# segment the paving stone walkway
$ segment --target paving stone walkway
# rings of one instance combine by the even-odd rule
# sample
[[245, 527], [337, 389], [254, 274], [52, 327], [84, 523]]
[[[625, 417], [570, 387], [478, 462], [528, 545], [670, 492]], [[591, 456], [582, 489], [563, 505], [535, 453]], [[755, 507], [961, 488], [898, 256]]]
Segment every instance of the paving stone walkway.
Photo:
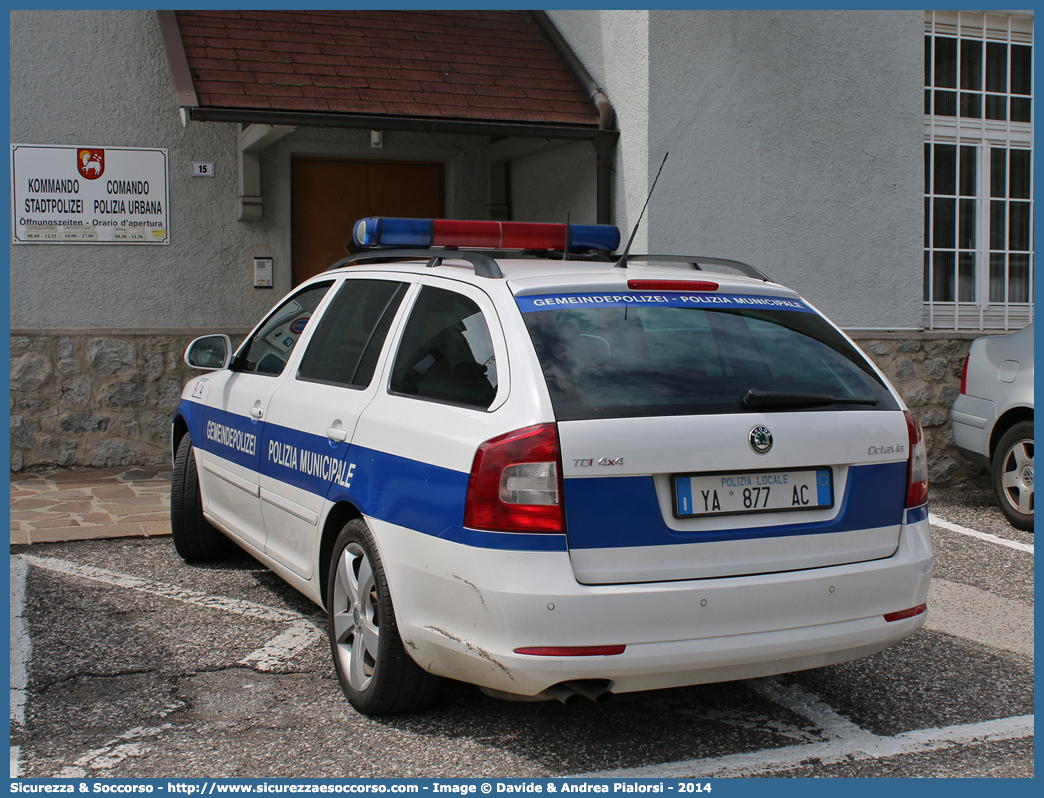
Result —
[[11, 474], [11, 545], [20, 545], [47, 542], [125, 537], [151, 537], [169, 534], [171, 469], [167, 467], [130, 467], [126, 468], [57, 470]]

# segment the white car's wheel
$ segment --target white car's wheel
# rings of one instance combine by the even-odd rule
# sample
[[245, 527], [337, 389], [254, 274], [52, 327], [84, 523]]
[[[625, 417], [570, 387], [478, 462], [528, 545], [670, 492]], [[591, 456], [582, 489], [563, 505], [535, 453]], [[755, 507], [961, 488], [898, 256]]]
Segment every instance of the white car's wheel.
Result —
[[226, 557], [234, 550], [231, 541], [206, 521], [203, 514], [199, 484], [192, 442], [187, 433], [180, 442], [175, 459], [171, 487], [171, 527], [173, 542], [177, 552], [186, 562], [219, 560]]
[[993, 481], [1000, 508], [1012, 525], [1021, 530], [1033, 531], [1034, 501], [1034, 480], [1033, 476], [1034, 454], [1034, 430], [1032, 421], [1024, 421], [1013, 426], [1001, 439], [992, 462]]
[[410, 658], [400, 638], [383, 568], [369, 529], [362, 519], [354, 519], [343, 528], [334, 547], [328, 582], [327, 608], [329, 636], [334, 664], [343, 691], [352, 705], [363, 714], [374, 715], [419, 710], [430, 704], [437, 695], [440, 679], [424, 671]]

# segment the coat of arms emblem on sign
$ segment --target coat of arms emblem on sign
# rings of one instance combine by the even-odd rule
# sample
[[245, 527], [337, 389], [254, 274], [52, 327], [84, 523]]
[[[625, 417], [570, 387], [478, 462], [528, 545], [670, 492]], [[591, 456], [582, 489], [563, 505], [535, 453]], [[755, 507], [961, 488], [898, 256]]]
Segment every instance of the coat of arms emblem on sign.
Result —
[[105, 161], [103, 149], [95, 149], [81, 148], [77, 150], [77, 165], [79, 173], [86, 179], [92, 180], [101, 177], [104, 171]]

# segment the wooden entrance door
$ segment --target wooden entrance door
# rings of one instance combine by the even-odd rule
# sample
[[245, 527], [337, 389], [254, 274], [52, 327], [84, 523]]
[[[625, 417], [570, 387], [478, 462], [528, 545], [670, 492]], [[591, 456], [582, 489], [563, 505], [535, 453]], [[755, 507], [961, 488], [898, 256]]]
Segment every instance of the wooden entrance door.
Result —
[[293, 282], [295, 286], [349, 254], [353, 225], [358, 219], [370, 216], [441, 218], [444, 213], [444, 173], [442, 163], [356, 161], [312, 158], [297, 158], [292, 161], [292, 260]]

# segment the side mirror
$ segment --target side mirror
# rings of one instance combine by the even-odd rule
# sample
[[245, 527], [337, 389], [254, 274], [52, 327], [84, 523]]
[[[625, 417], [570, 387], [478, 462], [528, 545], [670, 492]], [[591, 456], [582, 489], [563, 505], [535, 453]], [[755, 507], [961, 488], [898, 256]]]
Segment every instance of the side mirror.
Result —
[[226, 334], [204, 336], [196, 339], [187, 346], [184, 358], [186, 364], [192, 368], [210, 371], [224, 369], [228, 367], [231, 357], [232, 349], [231, 340]]

